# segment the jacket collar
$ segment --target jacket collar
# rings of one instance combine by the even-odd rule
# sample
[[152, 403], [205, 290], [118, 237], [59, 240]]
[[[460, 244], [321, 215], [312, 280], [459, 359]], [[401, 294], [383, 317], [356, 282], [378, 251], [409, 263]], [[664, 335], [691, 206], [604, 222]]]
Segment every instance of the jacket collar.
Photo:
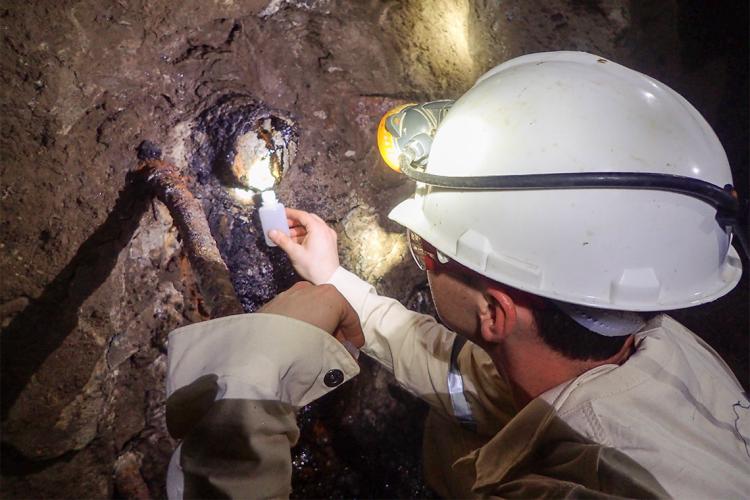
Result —
[[[663, 322], [672, 320], [663, 314], [654, 318], [636, 335], [635, 342], [636, 350], [623, 365], [604, 365], [594, 368], [575, 378], [549, 390], [533, 400], [485, 445], [455, 462], [454, 468], [473, 468], [476, 479], [473, 490], [485, 491], [513, 476], [515, 471], [524, 468], [537, 458], [537, 452], [555, 442], [567, 441], [584, 445], [594, 444], [592, 441], [577, 433], [560, 418], [560, 412], [597, 397], [605, 391], [609, 393], [625, 391], [649, 380], [653, 375], [645, 372], [640, 368], [639, 358], [644, 357], [668, 360], [672, 355], [669, 342], [663, 342]], [[585, 383], [587, 387], [586, 391], [576, 394], [576, 388]]]

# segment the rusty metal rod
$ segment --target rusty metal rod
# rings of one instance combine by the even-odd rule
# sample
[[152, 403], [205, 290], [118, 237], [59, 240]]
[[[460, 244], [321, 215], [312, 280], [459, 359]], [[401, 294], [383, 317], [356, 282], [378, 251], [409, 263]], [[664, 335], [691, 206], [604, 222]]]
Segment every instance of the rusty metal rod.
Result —
[[144, 159], [139, 163], [137, 171], [159, 200], [166, 205], [181, 236], [184, 248], [197, 278], [200, 291], [210, 311], [210, 316], [214, 318], [243, 313], [243, 309], [232, 284], [229, 271], [211, 234], [207, 220], [200, 204], [190, 191], [176, 166], [161, 159]]

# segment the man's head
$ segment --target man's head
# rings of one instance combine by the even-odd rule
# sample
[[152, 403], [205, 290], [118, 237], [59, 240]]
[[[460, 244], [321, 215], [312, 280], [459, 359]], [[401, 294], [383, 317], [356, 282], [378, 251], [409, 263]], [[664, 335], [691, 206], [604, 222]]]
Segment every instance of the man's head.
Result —
[[518, 341], [533, 342], [542, 342], [550, 349], [570, 360], [585, 361], [601, 361], [612, 357], [621, 350], [627, 339], [627, 335], [607, 336], [595, 333], [575, 321], [553, 301], [501, 284], [465, 267], [443, 255], [427, 242], [410, 232], [410, 248], [417, 264], [426, 271], [438, 315], [448, 327], [489, 351], [498, 349]]
[[[415, 197], [399, 204], [389, 216], [434, 245], [444, 257], [506, 289], [546, 299], [536, 324], [582, 326], [600, 336], [616, 336], [640, 321], [635, 313], [676, 309], [712, 301], [733, 289], [743, 272], [724, 216], [738, 205], [723, 187], [733, 182], [724, 149], [707, 123], [687, 101], [661, 82], [600, 57], [578, 52], [556, 52], [521, 56], [492, 69], [455, 103], [404, 109], [384, 121], [383, 134], [406, 134], [388, 142], [404, 149], [399, 160], [400, 170], [418, 181]], [[615, 311], [602, 315], [615, 326], [600, 328], [598, 311]], [[413, 110], [415, 119], [406, 120]]]

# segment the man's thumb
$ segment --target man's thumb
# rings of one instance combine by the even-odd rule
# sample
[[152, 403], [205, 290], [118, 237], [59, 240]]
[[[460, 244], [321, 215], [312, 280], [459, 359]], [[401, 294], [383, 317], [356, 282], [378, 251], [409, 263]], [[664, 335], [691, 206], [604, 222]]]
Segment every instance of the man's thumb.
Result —
[[274, 229], [268, 233], [269, 239], [278, 245], [283, 251], [289, 255], [289, 257], [293, 257], [297, 250], [297, 245], [289, 236], [278, 230]]

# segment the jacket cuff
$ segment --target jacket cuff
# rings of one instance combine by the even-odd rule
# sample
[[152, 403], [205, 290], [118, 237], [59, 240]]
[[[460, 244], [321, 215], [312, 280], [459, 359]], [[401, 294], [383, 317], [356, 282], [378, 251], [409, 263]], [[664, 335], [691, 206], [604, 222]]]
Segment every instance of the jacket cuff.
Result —
[[360, 367], [340, 342], [326, 332], [306, 322], [274, 314], [257, 313], [231, 316], [185, 326], [169, 334], [167, 395], [207, 375], [216, 377], [219, 392], [214, 399], [242, 399], [278, 401], [297, 407], [306, 405], [358, 374]]

